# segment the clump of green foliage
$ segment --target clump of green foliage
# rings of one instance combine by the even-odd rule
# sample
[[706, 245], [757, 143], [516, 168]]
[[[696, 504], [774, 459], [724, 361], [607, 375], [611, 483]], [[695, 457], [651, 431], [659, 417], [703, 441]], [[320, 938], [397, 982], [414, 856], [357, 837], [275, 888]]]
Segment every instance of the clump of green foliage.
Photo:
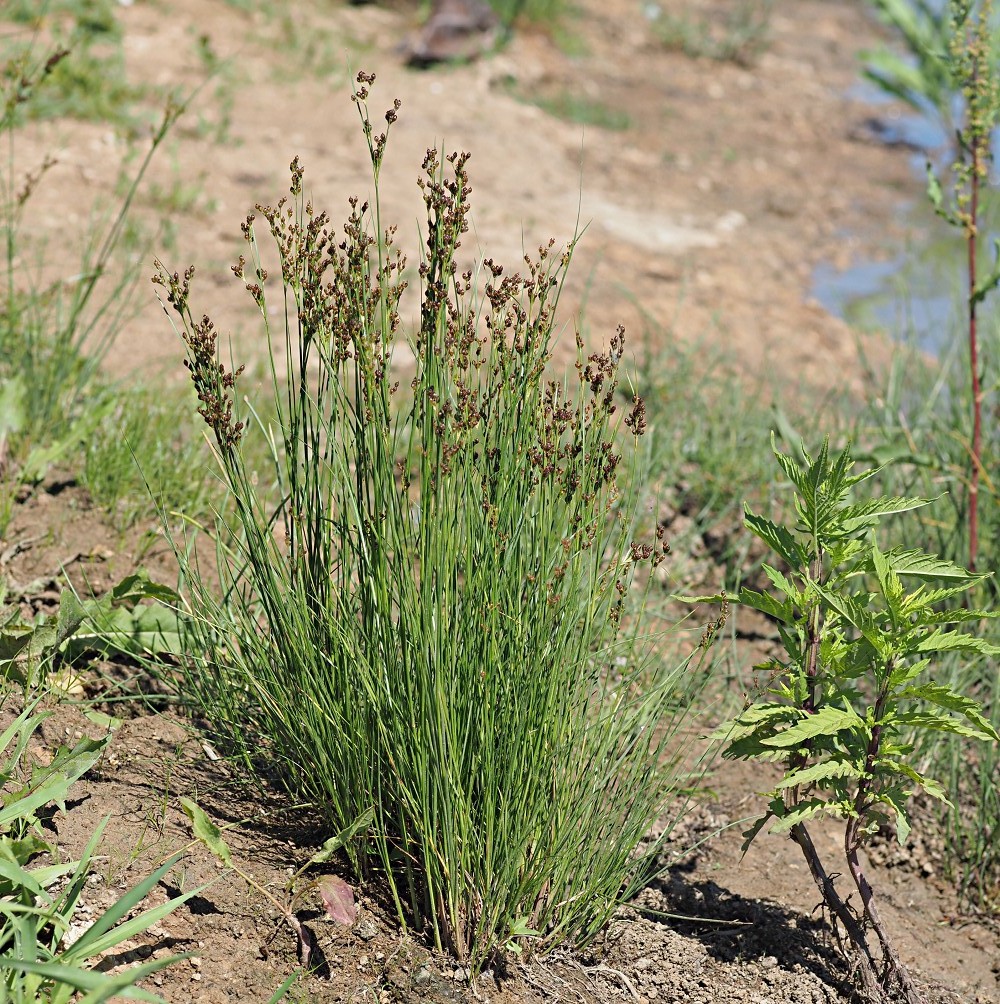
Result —
[[97, 762], [113, 736], [110, 732], [101, 739], [82, 738], [73, 746], [56, 749], [47, 763], [37, 763], [29, 751], [39, 725], [51, 714], [38, 711], [37, 700], [28, 703], [0, 736], [0, 783], [5, 791], [0, 817], [0, 853], [4, 863], [0, 879], [0, 993], [4, 1000], [59, 1004], [77, 1000], [96, 1004], [126, 996], [156, 1002], [162, 999], [135, 986], [140, 980], [188, 956], [171, 956], [155, 959], [110, 976], [88, 964], [152, 927], [206, 887], [202, 886], [135, 915], [145, 898], [177, 864], [182, 855], [175, 855], [117, 900], [78, 936], [71, 936], [78, 909], [88, 889], [92, 862], [107, 821], [97, 828], [79, 861], [45, 863], [43, 857], [56, 851], [42, 835], [42, 811], [65, 805], [75, 782]]
[[[474, 969], [501, 952], [591, 938], [652, 869], [662, 843], [636, 848], [671, 805], [685, 774], [668, 749], [700, 677], [691, 664], [652, 666], [639, 603], [625, 607], [635, 580], [650, 582], [667, 549], [663, 539], [635, 540], [631, 500], [619, 485], [620, 439], [642, 436], [647, 421], [641, 399], [620, 415], [616, 398], [624, 340], [619, 332], [605, 352], [580, 353], [576, 369], [561, 382], [547, 376], [561, 281], [573, 251], [545, 244], [513, 274], [489, 258], [476, 266], [459, 264], [470, 212], [467, 155], [427, 153], [420, 184], [427, 211], [426, 243], [418, 265], [420, 326], [403, 348], [400, 316], [406, 263], [381, 215], [377, 191], [387, 138], [400, 103], [387, 110], [384, 133], [372, 126], [366, 105], [372, 76], [361, 73], [355, 93], [377, 189], [372, 205], [352, 198], [349, 218], [340, 232], [306, 199], [299, 160], [293, 161], [290, 196], [249, 216], [243, 228], [247, 249], [233, 270], [257, 305], [271, 349], [271, 423], [236, 392], [242, 370], [224, 359], [213, 323], [190, 309], [191, 271], [157, 274], [188, 346], [188, 365], [236, 512], [238, 531], [217, 530], [222, 595], [199, 579], [196, 559], [177, 547], [191, 585], [195, 622], [183, 691], [256, 777], [274, 778], [319, 809], [335, 833], [371, 818], [344, 847], [359, 876], [383, 875], [399, 915]], [[255, 435], [268, 441], [276, 490], [271, 500], [243, 453]], [[278, 272], [263, 267], [258, 215], [277, 249]], [[272, 329], [272, 303], [284, 318]]]
[[[192, 456], [192, 436], [186, 436], [177, 416], [184, 413], [178, 395], [153, 398], [139, 390], [112, 385], [100, 370], [107, 352], [134, 311], [138, 276], [131, 213], [151, 161], [184, 108], [170, 101], [137, 168], [118, 177], [119, 202], [109, 213], [93, 212], [93, 231], [80, 238], [79, 258], [55, 265], [33, 231], [32, 199], [56, 162], [50, 156], [25, 169], [18, 154], [18, 125], [56, 84], [58, 69], [74, 56], [61, 48], [41, 52], [22, 44], [0, 66], [0, 137], [7, 149], [0, 172], [0, 214], [3, 268], [0, 283], [0, 538], [5, 537], [18, 498], [45, 477], [51, 468], [81, 452], [84, 461], [77, 474], [99, 502], [117, 510], [126, 524], [151, 511], [147, 485], [159, 499], [184, 500], [190, 516], [204, 505], [206, 476]], [[75, 250], [73, 234], [60, 234], [60, 252]]]
[[[883, 517], [929, 505], [925, 498], [876, 497], [853, 502], [854, 489], [878, 474], [878, 468], [856, 473], [849, 448], [832, 457], [825, 442], [815, 459], [805, 453], [802, 465], [774, 449], [780, 467], [795, 489], [795, 522], [784, 526], [746, 508], [745, 524], [780, 558], [780, 566], [763, 565], [773, 591], [749, 590], [704, 599], [748, 605], [776, 621], [786, 654], [756, 667], [767, 676], [767, 698], [748, 706], [715, 734], [726, 742], [724, 757], [775, 762], [783, 768], [783, 778], [768, 795], [768, 809], [747, 833], [745, 848], [768, 823], [772, 832], [786, 832], [799, 845], [868, 996], [887, 1001], [897, 990], [909, 1004], [922, 1000], [899, 959], [877, 909], [874, 892], [863, 869], [859, 851], [882, 825], [894, 825], [899, 841], [904, 843], [912, 826], [907, 802], [917, 790], [947, 802], [947, 793], [939, 781], [920, 772], [914, 739], [926, 733], [998, 742], [1000, 737], [977, 701], [930, 677], [931, 661], [963, 653], [976, 657], [1000, 654], [1000, 649], [977, 635], [955, 629], [954, 625], [976, 625], [994, 613], [947, 605], [986, 578], [918, 550], [897, 548], [882, 552], [873, 534]], [[857, 912], [841, 894], [809, 834], [808, 822], [824, 815], [844, 822], [844, 860], [861, 905]], [[867, 931], [874, 931], [877, 948], [871, 945]]]

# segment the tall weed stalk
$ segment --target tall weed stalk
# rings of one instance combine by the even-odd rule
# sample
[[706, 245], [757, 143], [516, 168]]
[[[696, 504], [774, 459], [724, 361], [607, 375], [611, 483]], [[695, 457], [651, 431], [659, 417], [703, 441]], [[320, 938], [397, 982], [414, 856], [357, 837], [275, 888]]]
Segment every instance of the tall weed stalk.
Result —
[[[956, 563], [967, 554], [968, 433], [964, 432], [971, 409], [971, 390], [968, 379], [968, 346], [957, 338], [933, 364], [919, 353], [897, 352], [887, 378], [868, 393], [870, 404], [854, 428], [857, 440], [877, 444], [867, 452], [867, 459], [886, 465], [879, 480], [878, 491], [901, 496], [941, 496], [937, 506], [913, 512], [909, 527], [888, 525], [888, 541], [897, 546], [910, 546], [917, 539]], [[956, 737], [943, 736], [917, 743], [922, 772], [942, 778], [946, 788], [957, 793], [954, 806], [934, 802], [944, 843], [944, 872], [954, 880], [966, 907], [994, 912], [1000, 907], [1000, 848], [994, 836], [1000, 831], [1000, 758], [997, 744], [984, 744], [973, 751]], [[979, 488], [979, 554], [984, 568], [995, 567], [1000, 545], [1000, 425], [995, 420], [984, 422], [981, 458], [983, 475]], [[1000, 693], [997, 660], [988, 658], [972, 660], [950, 657], [941, 660], [934, 675], [938, 682], [956, 691], [976, 695], [994, 728], [1000, 729]], [[994, 606], [1000, 593], [994, 575], [979, 581], [972, 594], [976, 604]], [[1000, 329], [995, 323], [982, 326], [984, 356], [994, 359], [1000, 349]], [[983, 386], [983, 405], [986, 416], [997, 414], [997, 381], [995, 377]], [[987, 620], [979, 629], [984, 638], [997, 640], [996, 622]]]
[[994, 241], [996, 261], [993, 271], [983, 274], [979, 263], [981, 190], [988, 181], [992, 153], [991, 142], [993, 130], [1000, 116], [1000, 79], [997, 72], [991, 0], [949, 0], [950, 34], [949, 64], [952, 77], [964, 100], [963, 120], [957, 135], [957, 154], [952, 169], [952, 200], [946, 205], [941, 183], [928, 163], [928, 193], [937, 213], [963, 234], [966, 244], [967, 287], [966, 308], [969, 354], [969, 370], [972, 400], [972, 431], [969, 455], [968, 518], [968, 567], [975, 571], [978, 557], [979, 489], [982, 476], [983, 380], [978, 321], [979, 306], [1000, 282], [1000, 241]]
[[[258, 777], [270, 776], [314, 804], [337, 832], [374, 810], [374, 822], [345, 848], [358, 875], [384, 877], [398, 916], [475, 968], [502, 949], [591, 938], [652, 867], [658, 847], [635, 851], [683, 781], [682, 765], [667, 749], [687, 710], [694, 665], [653, 665], [641, 627], [642, 602], [625, 606], [630, 589], [653, 577], [667, 544], [634, 542], [631, 502], [619, 486], [616, 435], [640, 436], [646, 427], [643, 401], [615, 414], [622, 332], [606, 351], [586, 356], [579, 340], [577, 369], [560, 382], [547, 377], [557, 301], [573, 245], [560, 254], [550, 241], [515, 274], [488, 259], [468, 270], [459, 261], [470, 208], [467, 156], [427, 152], [420, 184], [427, 212], [426, 244], [419, 263], [420, 319], [408, 353], [399, 345], [405, 262], [380, 214], [377, 192], [386, 139], [400, 103], [386, 112], [386, 132], [376, 133], [365, 102], [374, 77], [361, 73], [355, 93], [377, 189], [372, 205], [354, 199], [341, 235], [305, 197], [299, 160], [292, 161], [290, 197], [249, 217], [242, 228], [248, 249], [233, 269], [259, 307], [270, 351], [273, 424], [262, 421], [236, 390], [242, 370], [223, 361], [214, 324], [189, 308], [191, 272], [156, 275], [183, 328], [190, 369], [239, 520], [236, 534], [217, 529], [222, 597], [200, 577], [196, 559], [181, 553], [197, 617], [185, 687], [206, 718]], [[243, 455], [249, 435], [269, 440], [278, 502], [269, 505]], [[277, 249], [281, 271], [272, 279], [265, 267], [258, 214]], [[397, 376], [410, 367], [409, 394]], [[393, 351], [409, 358], [395, 371]]]

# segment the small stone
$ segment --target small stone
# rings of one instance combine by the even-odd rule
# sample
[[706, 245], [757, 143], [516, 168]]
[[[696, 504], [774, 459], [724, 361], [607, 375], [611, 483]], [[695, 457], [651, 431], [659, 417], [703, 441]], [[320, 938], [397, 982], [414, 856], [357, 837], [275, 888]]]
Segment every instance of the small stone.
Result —
[[764, 956], [760, 962], [762, 968], [768, 969], [772, 969], [778, 966], [778, 961], [776, 957], [772, 956]]
[[378, 929], [375, 923], [369, 918], [363, 918], [354, 925], [354, 934], [360, 939], [364, 941], [369, 941], [375, 938], [378, 933]]
[[429, 971], [426, 967], [422, 967], [413, 975], [412, 979], [414, 984], [420, 986], [425, 985], [431, 981], [431, 975]]
[[647, 957], [643, 957], [635, 961], [634, 968], [637, 971], [643, 971], [653, 967], [653, 960]]

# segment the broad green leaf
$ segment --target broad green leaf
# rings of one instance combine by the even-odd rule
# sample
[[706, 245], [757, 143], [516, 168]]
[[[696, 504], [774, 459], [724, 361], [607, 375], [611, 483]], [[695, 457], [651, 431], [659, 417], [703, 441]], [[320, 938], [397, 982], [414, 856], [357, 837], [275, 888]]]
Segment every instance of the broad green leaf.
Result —
[[762, 741], [763, 745], [771, 747], [789, 748], [801, 746], [809, 740], [818, 736], [836, 736], [839, 732], [850, 729], [855, 729], [864, 722], [853, 710], [841, 709], [826, 705], [813, 714], [804, 715], [797, 724], [773, 737]]
[[221, 831], [211, 820], [204, 811], [193, 800], [182, 796], [180, 800], [183, 810], [191, 821], [194, 834], [225, 866], [232, 867], [233, 863], [230, 849], [222, 837]]
[[159, 604], [138, 606], [133, 609], [121, 607], [93, 617], [88, 628], [77, 631], [66, 647], [69, 658], [75, 658], [88, 650], [105, 654], [117, 652], [132, 656], [171, 654], [180, 656], [183, 652], [182, 631], [176, 610]]
[[67, 769], [50, 770], [42, 776], [34, 787], [25, 794], [0, 809], [0, 827], [8, 825], [12, 820], [32, 815], [40, 807], [51, 802], [58, 804], [63, 803], [72, 784], [96, 763], [105, 749], [110, 737], [95, 740], [84, 737], [70, 750], [65, 750], [59, 766]]
[[154, 599], [169, 604], [178, 604], [182, 601], [176, 590], [151, 580], [146, 570], [141, 570], [128, 576], [111, 589], [110, 595], [114, 603], [135, 603], [143, 599]]

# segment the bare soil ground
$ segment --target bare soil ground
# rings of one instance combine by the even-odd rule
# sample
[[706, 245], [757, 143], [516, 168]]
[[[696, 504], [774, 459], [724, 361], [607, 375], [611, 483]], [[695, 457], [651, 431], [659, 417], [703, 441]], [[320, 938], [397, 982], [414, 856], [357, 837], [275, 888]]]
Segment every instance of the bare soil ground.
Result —
[[[584, 333], [595, 345], [625, 322], [636, 354], [677, 338], [723, 355], [748, 373], [770, 373], [821, 402], [827, 391], [859, 384], [863, 364], [856, 334], [808, 300], [808, 275], [819, 260], [845, 264], [867, 240], [893, 230], [901, 194], [914, 188], [905, 155], [856, 138], [872, 110], [846, 96], [857, 75], [856, 51], [878, 36], [859, 3], [813, 0], [775, 4], [770, 44], [750, 68], [664, 51], [639, 0], [580, 0], [560, 36], [528, 27], [492, 60], [420, 73], [403, 68], [397, 46], [416, 22], [413, 8], [289, 3], [290, 22], [215, 0], [176, 0], [168, 5], [139, 0], [119, 11], [130, 78], [155, 85], [190, 85], [204, 76], [198, 45], [232, 61], [204, 90], [152, 175], [162, 192], [193, 184], [196, 193], [174, 205], [176, 244], [161, 255], [170, 268], [199, 265], [197, 292], [243, 358], [259, 360], [263, 342], [251, 304], [227, 268], [241, 249], [239, 223], [256, 201], [273, 202], [285, 188], [291, 156], [301, 155], [315, 204], [344, 217], [349, 194], [368, 195], [370, 182], [346, 67], [376, 71], [373, 112], [403, 99], [381, 181], [385, 212], [415, 256], [420, 203], [415, 180], [427, 145], [470, 150], [477, 243], [488, 256], [516, 265], [524, 249], [588, 224], [568, 292], [565, 319], [585, 305]], [[783, 838], [763, 837], [741, 862], [737, 825], [677, 863], [585, 953], [528, 961], [468, 986], [463, 973], [400, 930], [373, 890], [361, 890], [361, 915], [349, 931], [306, 909], [326, 966], [297, 990], [306, 1001], [674, 1001], [792, 1004], [847, 1000], [849, 983], [816, 906], [818, 898], [797, 848]], [[108, 755], [54, 825], [65, 854], [79, 853], [99, 819], [111, 814], [92, 909], [191, 839], [177, 796], [195, 796], [218, 821], [242, 823], [228, 834], [241, 865], [276, 893], [321, 839], [306, 816], [248, 792], [224, 764], [210, 759], [199, 735], [165, 709], [128, 718]], [[199, 958], [156, 976], [150, 987], [172, 1002], [264, 1001], [296, 966], [294, 937], [262, 898], [229, 874], [134, 945], [130, 959], [189, 949]], [[75, 485], [49, 483], [20, 503], [1, 551], [14, 597], [38, 610], [51, 602], [63, 567], [79, 587], [102, 589], [136, 564], [165, 568], [162, 540], [116, 530]], [[925, 855], [890, 868], [874, 864], [887, 921], [932, 1001], [1000, 1001], [1000, 939], [995, 922], [957, 915], [953, 893]], [[110, 191], [121, 142], [110, 127], [62, 120], [31, 126], [19, 142], [25, 164], [58, 150], [59, 160], [40, 192], [36, 234], [53, 241], [84, 225], [93, 194]], [[113, 373], [142, 380], [182, 378], [181, 347], [151, 293], [107, 360]], [[747, 816], [766, 781], [746, 768], [727, 766], [711, 778], [716, 797], [687, 820], [676, 841], [678, 849]], [[560, 121], [528, 102], [574, 94], [628, 115], [620, 132]], [[94, 727], [71, 707], [60, 706], [45, 728], [52, 744]], [[206, 851], [193, 845], [177, 886], [187, 888], [218, 875]], [[889, 347], [873, 340], [863, 354], [884, 359]], [[665, 0], [662, 10], [678, 14], [696, 4]], [[832, 849], [835, 833], [819, 832], [817, 842]]]

